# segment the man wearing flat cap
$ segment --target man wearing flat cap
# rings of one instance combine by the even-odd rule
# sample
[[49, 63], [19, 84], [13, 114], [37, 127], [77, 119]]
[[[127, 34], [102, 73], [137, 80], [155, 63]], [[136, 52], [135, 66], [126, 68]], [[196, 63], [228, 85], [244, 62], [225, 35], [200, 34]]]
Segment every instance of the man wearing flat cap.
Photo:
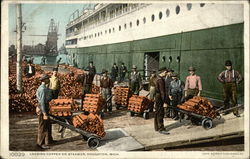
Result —
[[88, 69], [89, 73], [90, 78], [91, 76], [92, 82], [94, 78], [96, 73], [96, 69], [94, 65], [93, 66], [93, 61], [90, 61], [89, 63], [89, 67], [88, 65], [86, 69]]
[[[168, 91], [169, 98], [171, 102], [170, 102], [172, 107], [177, 107], [178, 104], [181, 104], [181, 101], [183, 93], [184, 85], [182, 81], [178, 79], [178, 74], [176, 73], [172, 73], [171, 78], [172, 76], [172, 81], [170, 83]], [[172, 118], [175, 118], [173, 119], [178, 120], [177, 111], [173, 110]]]
[[[105, 101], [110, 97], [112, 92], [111, 91], [111, 90], [113, 86], [113, 82], [108, 76], [108, 72], [107, 70], [103, 70], [102, 73], [103, 74], [100, 80], [100, 85], [102, 97], [103, 97]], [[103, 112], [107, 112], [107, 104], [106, 103], [103, 110], [105, 111]]]
[[[232, 108], [233, 107], [237, 105], [237, 85], [241, 82], [243, 78], [242, 77], [239, 73], [239, 72], [233, 69], [232, 66], [232, 62], [229, 60], [228, 59], [225, 63], [226, 70], [221, 72], [217, 78], [223, 85], [224, 99], [224, 109], [228, 109], [230, 106], [229, 101], [231, 100], [232, 104]], [[233, 110], [233, 114], [237, 117], [240, 117], [239, 113], [237, 108]], [[226, 114], [229, 112], [225, 113]]]
[[195, 68], [191, 66], [188, 70], [190, 75], [186, 77], [185, 87], [184, 89], [185, 95], [185, 99], [187, 100], [193, 98], [195, 96], [200, 96], [202, 89], [202, 84], [200, 76], [196, 75], [195, 73], [196, 69]]
[[40, 78], [41, 84], [38, 88], [36, 94], [39, 105], [38, 106], [36, 109], [36, 112], [38, 116], [38, 120], [39, 124], [38, 125], [38, 129], [37, 146], [43, 149], [49, 149], [49, 144], [53, 143], [54, 142], [51, 134], [51, 124], [50, 120], [48, 116], [49, 108], [49, 102], [52, 98], [51, 99], [51, 94], [50, 89], [45, 86], [48, 84], [49, 84], [49, 77], [47, 74], [43, 74]]
[[166, 75], [167, 71], [166, 67], [163, 67], [159, 69], [159, 75], [157, 76], [156, 85], [155, 105], [155, 112], [154, 125], [155, 131], [159, 131], [157, 132], [164, 134], [169, 134], [166, 130], [164, 126], [164, 110], [163, 106], [165, 102], [166, 104], [166, 96], [165, 83], [164, 79]]
[[59, 94], [60, 89], [61, 85], [60, 87], [60, 82], [58, 76], [58, 68], [53, 68], [53, 73], [51, 77], [50, 78], [49, 88], [51, 89], [52, 93], [52, 97], [53, 99], [57, 99]]
[[134, 65], [133, 65], [131, 74], [130, 75], [130, 84], [131, 90], [133, 94], [139, 95], [139, 93], [141, 86], [141, 76], [139, 72], [137, 71], [137, 67]]

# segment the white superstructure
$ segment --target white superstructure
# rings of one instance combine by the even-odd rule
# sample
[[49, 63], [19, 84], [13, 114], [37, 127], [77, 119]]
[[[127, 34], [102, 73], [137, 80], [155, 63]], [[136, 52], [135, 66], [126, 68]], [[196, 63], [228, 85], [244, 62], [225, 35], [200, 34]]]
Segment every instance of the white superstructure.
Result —
[[83, 11], [82, 15], [69, 23], [66, 29], [66, 48], [76, 48], [89, 47], [99, 45], [110, 44], [156, 37], [178, 33], [210, 28], [232, 24], [241, 23], [244, 21], [243, 16], [243, 5], [239, 4], [220, 4], [208, 3], [204, 4], [196, 3], [187, 3], [173, 4], [165, 3], [161, 4], [156, 3], [152, 4], [98, 4], [91, 10], [87, 10]]

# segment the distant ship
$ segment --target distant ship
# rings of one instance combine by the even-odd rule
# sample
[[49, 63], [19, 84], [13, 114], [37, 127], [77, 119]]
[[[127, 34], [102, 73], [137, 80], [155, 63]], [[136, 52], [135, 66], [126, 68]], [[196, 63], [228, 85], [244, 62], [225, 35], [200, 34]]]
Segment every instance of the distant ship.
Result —
[[[135, 64], [141, 72], [145, 78], [149, 76], [151, 70], [157, 70], [162, 66], [170, 67], [176, 71], [183, 81], [188, 74], [187, 67], [192, 66], [197, 67], [197, 73], [202, 77], [204, 90], [203, 94], [210, 97], [221, 98], [221, 85], [216, 81], [216, 77], [224, 68], [224, 61], [228, 59], [232, 60], [235, 68], [244, 74], [244, 44], [243, 40], [244, 28], [244, 4], [196, 3], [155, 3], [111, 4], [106, 4], [97, 4], [91, 9], [85, 9], [81, 14], [78, 10], [70, 17], [71, 19], [66, 27], [66, 47], [67, 51], [71, 57], [72, 64], [80, 68], [86, 67], [89, 61], [93, 61], [99, 73], [104, 68], [110, 70], [115, 61], [119, 66], [123, 61], [129, 69]], [[243, 86], [240, 86], [239, 97], [243, 102]]]

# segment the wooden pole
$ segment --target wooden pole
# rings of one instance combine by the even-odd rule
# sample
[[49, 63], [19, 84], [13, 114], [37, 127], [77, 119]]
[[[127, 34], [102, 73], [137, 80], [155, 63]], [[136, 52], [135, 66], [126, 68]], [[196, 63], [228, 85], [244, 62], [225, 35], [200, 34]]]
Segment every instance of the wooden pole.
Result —
[[17, 45], [16, 43], [17, 51], [17, 65], [16, 63], [17, 70], [16, 68], [17, 74], [16, 72], [17, 76], [17, 81], [16, 86], [17, 84], [17, 90], [21, 92], [22, 92], [22, 15], [21, 4], [16, 4], [16, 16], [17, 20], [16, 18], [17, 37], [16, 35], [17, 41]]

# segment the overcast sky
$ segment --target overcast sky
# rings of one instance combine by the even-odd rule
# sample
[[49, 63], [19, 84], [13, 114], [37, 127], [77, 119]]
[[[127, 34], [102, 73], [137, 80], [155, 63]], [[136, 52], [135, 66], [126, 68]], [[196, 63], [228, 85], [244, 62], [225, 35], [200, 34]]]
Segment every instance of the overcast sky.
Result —
[[[80, 12], [83, 8], [92, 6], [89, 4], [22, 4], [22, 8], [23, 22], [26, 23], [26, 30], [23, 34], [23, 45], [32, 45], [32, 40], [34, 44], [35, 45], [39, 43], [45, 44], [47, 37], [45, 36], [33, 37], [35, 36], [24, 36], [27, 35], [31, 34], [42, 35], [47, 35], [50, 22], [50, 19], [54, 19], [57, 24], [59, 21], [59, 34], [62, 34], [59, 37], [58, 43], [58, 47], [61, 47], [64, 42], [65, 44], [65, 32], [66, 24], [68, 23], [70, 15], [75, 11], [76, 11], [78, 8]], [[16, 44], [16, 33], [14, 32], [16, 29], [16, 5], [14, 4], [10, 4], [9, 7], [9, 45], [14, 44]]]

